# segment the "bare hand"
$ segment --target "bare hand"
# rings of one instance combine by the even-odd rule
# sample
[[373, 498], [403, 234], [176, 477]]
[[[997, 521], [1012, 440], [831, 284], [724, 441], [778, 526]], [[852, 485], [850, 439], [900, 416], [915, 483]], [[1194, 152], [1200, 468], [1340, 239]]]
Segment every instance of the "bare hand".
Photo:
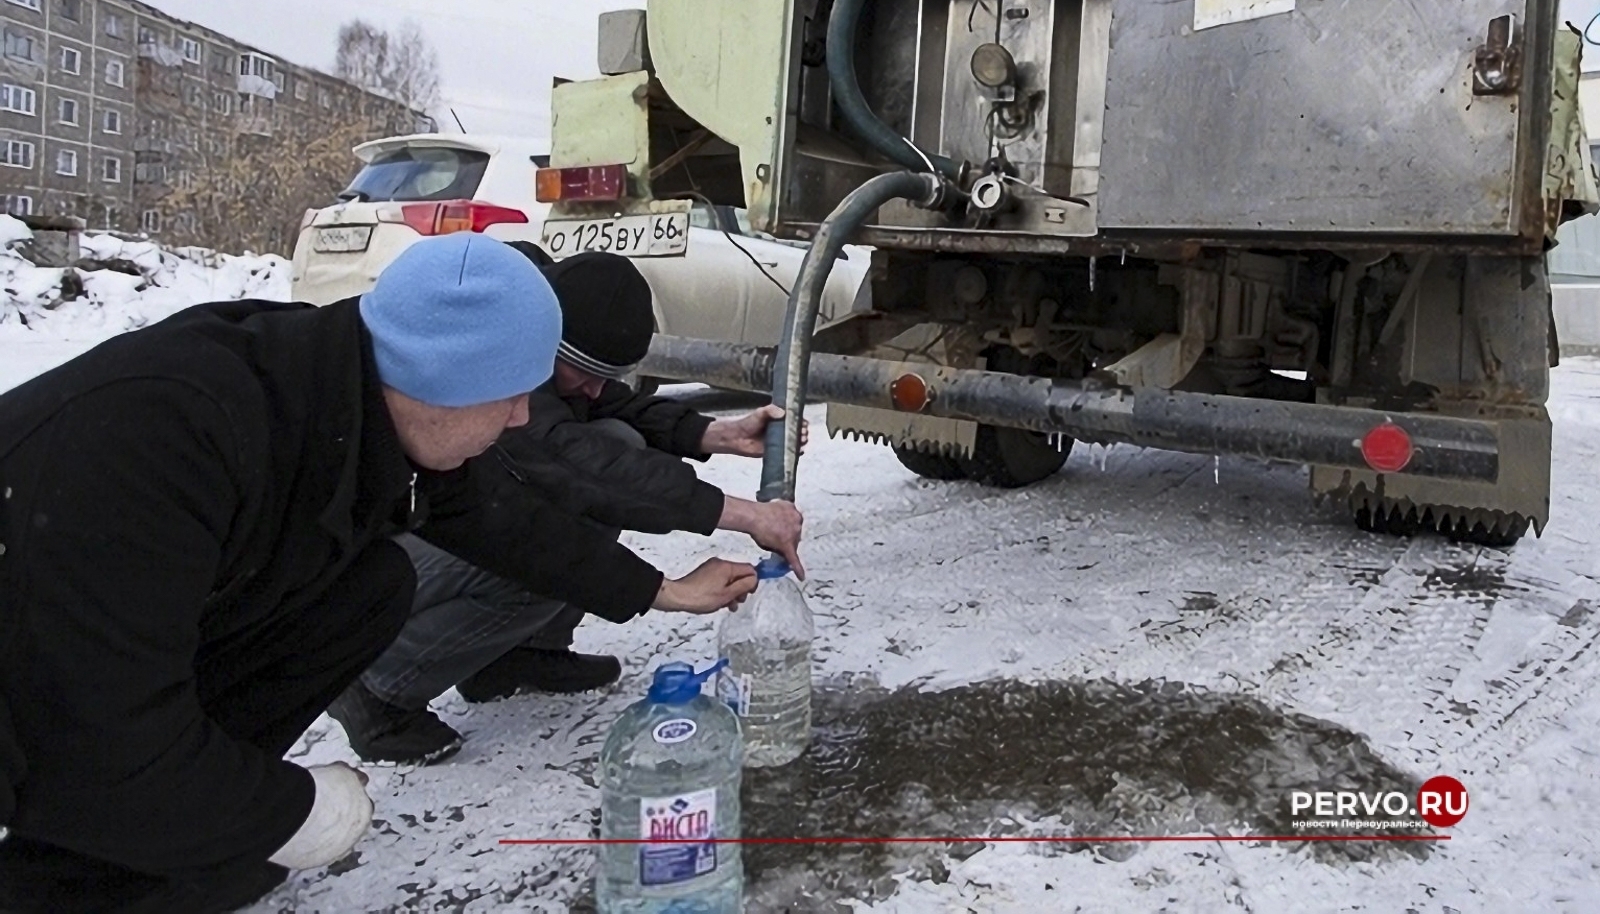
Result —
[[798, 556], [798, 546], [802, 536], [804, 517], [793, 503], [785, 501], [758, 503], [749, 534], [756, 544], [767, 550], [781, 555], [802, 582], [805, 578], [804, 568]]
[[749, 564], [733, 562], [721, 559], [710, 559], [681, 579], [664, 581], [653, 607], [663, 611], [708, 614], [726, 608], [734, 608], [755, 590], [758, 580], [755, 568]]
[[[784, 419], [785, 411], [774, 405], [769, 405], [738, 419], [714, 421], [708, 428], [702, 441], [702, 450], [709, 454], [727, 454], [750, 457], [762, 457], [765, 453], [765, 436], [769, 424]], [[809, 440], [809, 421], [802, 420], [800, 438], [801, 453]]]

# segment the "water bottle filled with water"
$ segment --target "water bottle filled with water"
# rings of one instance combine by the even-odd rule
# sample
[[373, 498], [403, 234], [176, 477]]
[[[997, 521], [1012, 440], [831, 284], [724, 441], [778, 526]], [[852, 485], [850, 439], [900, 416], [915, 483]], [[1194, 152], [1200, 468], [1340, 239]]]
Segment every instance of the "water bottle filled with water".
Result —
[[751, 767], [781, 766], [799, 757], [809, 743], [811, 724], [811, 651], [814, 635], [813, 616], [787, 563], [773, 555], [756, 566], [760, 581], [756, 592], [736, 611], [725, 616], [719, 631], [719, 652], [729, 665], [718, 682], [719, 695], [739, 716], [745, 746], [745, 765]]
[[724, 667], [722, 662], [700, 674], [687, 664], [670, 662], [657, 670], [646, 698], [625, 710], [609, 731], [600, 757], [601, 837], [607, 839], [670, 841], [679, 843], [601, 845], [596, 892], [599, 914], [739, 914], [742, 904], [743, 874], [739, 844], [712, 842], [740, 837], [741, 736], [737, 719], [725, 704], [701, 693], [702, 685]]

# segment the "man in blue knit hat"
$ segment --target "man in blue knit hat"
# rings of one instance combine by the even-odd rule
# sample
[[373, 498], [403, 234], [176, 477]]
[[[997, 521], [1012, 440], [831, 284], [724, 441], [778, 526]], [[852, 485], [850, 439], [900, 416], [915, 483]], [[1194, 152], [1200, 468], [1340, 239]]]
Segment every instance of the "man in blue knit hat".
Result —
[[322, 308], [254, 301], [201, 305], [108, 342], [0, 398], [0, 911], [224, 912], [254, 901], [295, 869], [325, 865], [344, 857], [368, 829], [372, 811], [361, 774], [341, 764], [305, 769], [282, 760], [294, 741], [394, 638], [411, 608], [415, 572], [393, 536], [407, 531], [534, 590], [613, 617], [661, 609], [706, 613], [739, 602], [756, 584], [750, 566], [715, 560], [672, 582], [632, 553], [537, 499], [487, 488], [469, 460], [527, 417], [527, 393], [549, 380], [561, 330], [559, 309], [546, 281], [520, 254], [489, 238], [464, 234], [423, 241], [401, 255], [365, 297]]

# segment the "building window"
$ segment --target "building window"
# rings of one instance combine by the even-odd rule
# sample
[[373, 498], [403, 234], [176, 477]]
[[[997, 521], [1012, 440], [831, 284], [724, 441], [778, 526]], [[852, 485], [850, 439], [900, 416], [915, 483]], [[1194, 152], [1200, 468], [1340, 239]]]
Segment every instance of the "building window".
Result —
[[17, 168], [32, 169], [35, 163], [35, 144], [29, 142], [12, 140], [5, 143], [3, 160], [0, 160], [0, 165]]
[[124, 37], [124, 29], [122, 17], [115, 13], [110, 13], [106, 16], [104, 28], [105, 34], [114, 38], [120, 38]]
[[81, 0], [59, 0], [59, 14], [65, 19], [75, 22], [81, 21]]
[[34, 38], [23, 33], [6, 30], [4, 37], [4, 50], [5, 56], [32, 63], [35, 45]]
[[180, 45], [183, 58], [185, 61], [198, 64], [202, 62], [202, 55], [201, 46], [199, 42], [191, 38], [184, 37], [180, 39]]
[[270, 81], [275, 81], [276, 77], [275, 72], [276, 64], [272, 59], [254, 54], [246, 54], [239, 57], [239, 75], [244, 76], [254, 76]]
[[40, 0], [9, 0], [10, 3], [37, 11], [41, 9], [41, 5]]
[[184, 89], [185, 99], [186, 105], [193, 108], [202, 107], [204, 103], [203, 98], [203, 91], [202, 86], [193, 82], [187, 82]]
[[58, 119], [61, 124], [69, 126], [78, 126], [79, 122], [78, 117], [79, 106], [77, 100], [66, 98], [61, 98], [58, 104]]
[[111, 60], [107, 62], [105, 74], [105, 80], [110, 85], [118, 87], [123, 87], [125, 83], [125, 64], [120, 60]]
[[156, 33], [152, 28], [145, 26], [140, 26], [138, 30], [138, 42], [142, 45], [154, 45], [158, 43]]
[[122, 159], [115, 157], [106, 157], [103, 160], [102, 178], [107, 183], [120, 183], [122, 180]]
[[112, 109], [104, 111], [103, 122], [103, 132], [107, 134], [118, 135], [122, 134], [122, 116], [120, 111]]
[[319, 88], [318, 93], [318, 102], [321, 107], [326, 109], [332, 107], [332, 96], [330, 91], [326, 88]]
[[295, 97], [298, 101], [306, 101], [309, 97], [309, 84], [305, 79], [301, 78], [296, 80], [294, 93]]
[[4, 202], [5, 213], [14, 216], [27, 216], [33, 214], [33, 197], [25, 195], [6, 195], [0, 198]]
[[224, 92], [219, 92], [214, 94], [213, 107], [217, 113], [225, 115], [231, 114], [232, 108], [232, 98], [231, 94]]
[[141, 227], [144, 232], [153, 234], [161, 232], [162, 222], [162, 218], [159, 210], [151, 209], [143, 212], [141, 219]]
[[233, 55], [217, 49], [213, 49], [212, 58], [212, 69], [219, 73], [230, 73], [233, 68]]
[[80, 75], [82, 54], [78, 49], [63, 47], [60, 60], [62, 72], [72, 75]]
[[36, 115], [37, 94], [35, 90], [12, 84], [2, 84], [0, 88], [0, 110], [30, 116]]
[[74, 150], [58, 150], [58, 158], [56, 171], [58, 175], [73, 177], [78, 176], [78, 153]]

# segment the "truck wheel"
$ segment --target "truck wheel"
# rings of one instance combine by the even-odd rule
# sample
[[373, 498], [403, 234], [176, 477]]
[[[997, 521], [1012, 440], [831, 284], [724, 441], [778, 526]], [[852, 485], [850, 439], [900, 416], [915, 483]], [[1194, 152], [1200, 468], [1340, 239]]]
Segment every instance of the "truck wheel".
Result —
[[963, 462], [966, 476], [983, 484], [1003, 488], [1018, 488], [1036, 483], [1057, 473], [1067, 461], [1073, 440], [1062, 436], [1059, 448], [1047, 435], [1018, 429], [979, 425], [971, 457]]
[[[1004, 488], [1018, 488], [1036, 483], [1057, 473], [1068, 458], [1074, 439], [1059, 435], [1059, 448], [1051, 436], [1026, 430], [979, 425], [971, 457], [964, 463], [967, 477], [986, 485]], [[1045, 374], [1046, 360], [1042, 357], [1030, 358], [1010, 347], [997, 347], [986, 352], [989, 370], [1015, 374], [1036, 375]]]
[[901, 464], [917, 476], [931, 480], [952, 481], [964, 479], [966, 475], [961, 458], [923, 451], [908, 447], [893, 447], [893, 452]]

